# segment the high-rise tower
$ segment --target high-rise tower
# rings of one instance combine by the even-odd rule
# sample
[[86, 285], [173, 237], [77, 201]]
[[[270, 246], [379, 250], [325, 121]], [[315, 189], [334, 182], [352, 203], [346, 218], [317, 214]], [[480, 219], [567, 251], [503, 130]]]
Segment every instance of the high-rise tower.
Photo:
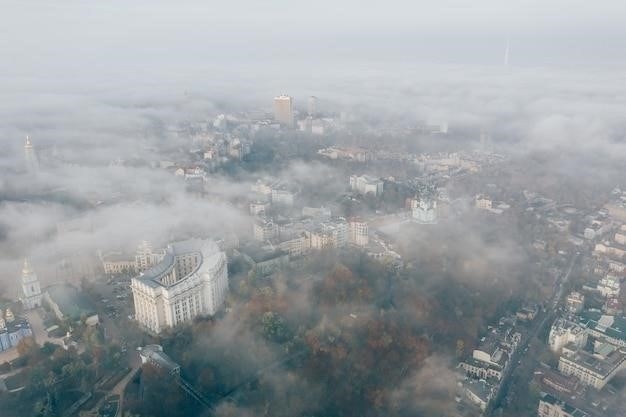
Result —
[[275, 120], [289, 127], [293, 127], [294, 122], [293, 107], [293, 98], [289, 96], [285, 95], [281, 95], [274, 98], [274, 116]]
[[307, 108], [308, 116], [313, 118], [317, 117], [317, 113], [318, 101], [317, 97], [313, 96], [309, 96], [307, 104]]
[[32, 309], [41, 306], [42, 295], [39, 281], [36, 274], [31, 267], [27, 259], [25, 259], [23, 266], [21, 280], [22, 290], [21, 299], [24, 309]]
[[507, 42], [504, 55], [504, 63], [503, 61], [504, 66], [508, 66], [509, 64], [510, 46], [508, 40]]

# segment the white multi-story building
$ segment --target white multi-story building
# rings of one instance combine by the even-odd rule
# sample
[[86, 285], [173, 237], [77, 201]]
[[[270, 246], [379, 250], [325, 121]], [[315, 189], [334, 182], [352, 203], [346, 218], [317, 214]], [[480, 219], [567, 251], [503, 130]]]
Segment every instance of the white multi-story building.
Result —
[[249, 204], [249, 210], [251, 215], [255, 216], [260, 215], [266, 212], [269, 208], [269, 203], [261, 201], [254, 201]]
[[281, 241], [277, 246], [281, 250], [288, 253], [291, 257], [295, 257], [300, 256], [308, 252], [310, 248], [310, 240], [309, 233], [303, 232], [299, 234], [291, 237], [286, 240]]
[[271, 198], [272, 188], [271, 186], [260, 180], [257, 180], [257, 182], [251, 186], [251, 191], [263, 197], [268, 200]]
[[569, 404], [563, 402], [551, 395], [547, 394], [540, 398], [537, 415], [539, 417], [591, 417], [589, 414]]
[[358, 246], [367, 246], [369, 242], [368, 226], [366, 222], [356, 219], [352, 219], [349, 223], [350, 237], [350, 243], [354, 244]]
[[576, 314], [580, 313], [583, 309], [585, 304], [585, 296], [578, 292], [574, 291], [569, 294], [566, 299], [566, 306], [569, 312]]
[[135, 268], [137, 272], [145, 271], [147, 269], [157, 264], [162, 260], [165, 255], [165, 251], [162, 250], [158, 251], [153, 251], [152, 247], [148, 241], [142, 241], [138, 247], [135, 257]]
[[131, 287], [133, 292], [136, 321], [157, 334], [164, 329], [192, 319], [199, 315], [214, 315], [225, 299], [228, 288], [227, 265], [226, 256], [213, 241], [193, 239], [168, 245], [163, 258], [160, 262], [132, 279]]
[[337, 222], [322, 223], [322, 228], [323, 232], [331, 236], [334, 247], [340, 248], [346, 246], [349, 240], [349, 227], [345, 220], [335, 221]]
[[263, 241], [274, 238], [278, 235], [278, 225], [271, 220], [258, 218], [254, 221], [253, 226], [253, 235], [254, 239], [259, 241]]
[[345, 247], [349, 240], [349, 225], [344, 221], [337, 222], [322, 223], [320, 229], [310, 234], [310, 247], [313, 249], [338, 248]]
[[477, 195], [475, 199], [475, 204], [476, 208], [482, 209], [484, 210], [488, 210], [492, 209], [492, 200], [488, 197], [484, 195]]
[[331, 210], [323, 206], [318, 208], [316, 207], [303, 207], [302, 211], [302, 215], [306, 217], [318, 218], [328, 220], [331, 216]]
[[21, 285], [22, 289], [21, 294], [21, 301], [24, 309], [29, 310], [41, 306], [43, 294], [42, 293], [39, 281], [36, 274], [31, 267], [27, 259], [25, 259], [23, 265], [21, 280]]
[[433, 199], [429, 198], [421, 198], [419, 199], [413, 199], [411, 202], [411, 214], [414, 221], [421, 224], [435, 224], [438, 220], [437, 201]]
[[617, 297], [620, 292], [620, 278], [609, 274], [602, 278], [598, 283], [597, 288], [603, 297]]
[[587, 341], [587, 333], [585, 328], [579, 324], [563, 319], [557, 319], [552, 326], [549, 334], [548, 345], [553, 352], [558, 352], [566, 345], [570, 343], [579, 348], [584, 347]]
[[271, 189], [271, 198], [272, 204], [277, 205], [289, 206], [293, 206], [294, 202], [294, 195], [292, 192], [282, 189]]
[[575, 375], [584, 385], [589, 385], [599, 390], [603, 388], [620, 370], [624, 369], [626, 362], [626, 356], [622, 350], [615, 350], [606, 356], [590, 353], [583, 350], [574, 348], [570, 349], [568, 344], [563, 350], [563, 354], [560, 356], [558, 370], [565, 375]]
[[380, 179], [372, 176], [366, 175], [359, 176], [353, 175], [350, 178], [350, 183], [351, 189], [361, 194], [366, 194], [371, 193], [376, 196], [380, 196], [383, 192], [383, 181]]
[[133, 258], [132, 260], [123, 254], [119, 252], [111, 252], [113, 253], [101, 254], [100, 257], [103, 268], [104, 273], [108, 275], [115, 274], [119, 274], [133, 272], [137, 272], [136, 262]]

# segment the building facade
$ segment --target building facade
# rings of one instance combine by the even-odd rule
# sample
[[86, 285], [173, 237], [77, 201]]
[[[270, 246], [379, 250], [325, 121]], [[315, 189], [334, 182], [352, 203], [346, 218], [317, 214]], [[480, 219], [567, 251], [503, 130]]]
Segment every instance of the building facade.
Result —
[[559, 371], [565, 375], [573, 375], [578, 378], [581, 383], [591, 386], [599, 390], [603, 388], [615, 375], [618, 372], [625, 367], [626, 355], [621, 350], [615, 350], [605, 357], [600, 355], [595, 355], [579, 349], [568, 349], [569, 346], [563, 349], [563, 353], [559, 359], [559, 363], [558, 367]]
[[383, 188], [384, 184], [382, 180], [378, 178], [367, 175], [357, 176], [353, 174], [350, 178], [350, 185], [351, 189], [359, 193], [364, 195], [370, 193], [374, 194], [376, 196], [380, 196], [383, 192]]
[[225, 253], [221, 251], [215, 242], [206, 240], [193, 239], [168, 245], [163, 258], [160, 262], [132, 279], [131, 286], [134, 300], [136, 321], [157, 334], [164, 329], [190, 320], [199, 315], [214, 315], [224, 301], [228, 288], [227, 263]]
[[544, 395], [540, 400], [537, 413], [538, 417], [590, 417], [588, 414], [579, 409], [561, 401], [550, 395]]
[[437, 201], [429, 198], [421, 198], [412, 200], [411, 205], [411, 213], [412, 219], [416, 222], [420, 224], [435, 224], [438, 220]]
[[293, 104], [293, 98], [287, 95], [283, 94], [274, 98], [274, 116], [275, 120], [281, 124], [289, 127], [293, 127], [294, 123]]
[[119, 253], [109, 253], [101, 255], [101, 260], [104, 273], [108, 275], [120, 274], [127, 273], [132, 273], [136, 272], [136, 264], [135, 260], [131, 260], [126, 257], [122, 254], [118, 252]]
[[32, 332], [29, 324], [27, 320], [23, 318], [15, 317], [10, 309], [8, 309], [3, 313], [0, 309], [0, 352], [15, 348], [23, 338], [32, 336]]
[[369, 237], [368, 226], [366, 222], [356, 219], [351, 219], [349, 223], [350, 237], [350, 243], [359, 246], [367, 246], [369, 242]]
[[135, 266], [136, 272], [140, 272], [144, 271], [153, 266], [159, 263], [163, 259], [165, 255], [165, 251], [162, 250], [158, 251], [154, 251], [150, 243], [144, 240], [140, 244], [137, 249], [135, 257]]
[[309, 117], [313, 117], [313, 118], [317, 116], [318, 108], [318, 98], [315, 96], [309, 96], [307, 102], [307, 112]]
[[572, 344], [577, 347], [580, 348], [585, 346], [587, 342], [587, 335], [586, 328], [579, 324], [563, 319], [559, 319], [554, 322], [551, 328], [548, 339], [548, 344], [552, 352], [559, 352], [562, 348], [568, 344]]

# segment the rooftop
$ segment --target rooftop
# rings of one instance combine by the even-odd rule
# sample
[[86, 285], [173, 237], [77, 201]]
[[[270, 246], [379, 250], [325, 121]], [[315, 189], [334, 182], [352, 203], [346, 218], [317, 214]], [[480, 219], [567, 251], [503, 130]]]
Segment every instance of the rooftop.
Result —
[[[219, 248], [215, 242], [209, 240], [195, 239], [191, 239], [169, 244], [165, 251], [165, 255], [162, 261], [143, 272], [135, 278], [152, 287], [165, 286], [161, 281], [162, 277], [174, 268], [177, 256], [193, 253], [199, 253], [202, 259], [194, 271], [187, 275], [188, 276], [196, 272], [210, 258], [220, 252]], [[181, 277], [177, 282], [181, 281], [185, 277]]]
[[586, 310], [581, 316], [580, 323], [585, 323], [588, 327], [599, 332], [603, 333], [607, 336], [619, 340], [626, 341], [626, 319], [622, 316], [611, 316], [603, 315], [601, 311], [597, 310]]
[[162, 346], [153, 344], [138, 349], [142, 358], [142, 362], [149, 361], [166, 370], [169, 372], [176, 372], [180, 369], [180, 365], [171, 359], [167, 354], [163, 352]]
[[288, 253], [279, 249], [272, 250], [253, 243], [243, 246], [239, 251], [246, 255], [250, 258], [256, 263], [267, 261], [287, 254]]
[[626, 355], [620, 351], [614, 351], [605, 357], [593, 355], [593, 354], [580, 349], [575, 351], [565, 351], [561, 357], [561, 359], [566, 359], [588, 370], [605, 378], [617, 367], [623, 362], [626, 357]]
[[589, 417], [589, 415], [583, 411], [564, 402], [549, 394], [547, 394], [542, 397], [542, 401], [543, 401], [552, 405], [558, 405], [569, 415], [573, 417]]

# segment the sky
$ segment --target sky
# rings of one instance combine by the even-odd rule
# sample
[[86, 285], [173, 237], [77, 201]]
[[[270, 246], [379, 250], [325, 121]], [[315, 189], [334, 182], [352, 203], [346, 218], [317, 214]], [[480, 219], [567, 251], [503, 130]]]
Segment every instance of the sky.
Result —
[[[550, 65], [615, 65], [624, 63], [623, 45], [626, 4], [618, 0], [606, 0], [592, 3], [578, 0], [518, 1], [478, 0], [411, 1], [393, 0], [384, 2], [362, 1], [248, 1], [210, 2], [185, 0], [176, 2], [142, 0], [131, 2], [116, 0], [105, 2], [64, 1], [34, 5], [12, 0], [4, 2], [0, 25], [0, 49], [4, 58], [0, 70], [5, 74], [43, 77], [47, 74], [57, 76], [102, 77], [157, 78], [171, 71], [184, 71], [193, 65], [224, 70], [236, 66], [269, 66], [280, 77], [281, 68], [272, 66], [278, 64], [315, 70], [318, 65], [359, 62], [376, 64], [380, 60], [402, 63], [436, 63], [494, 65], [501, 64], [507, 41], [511, 51], [511, 63], [523, 66]], [[134, 70], [142, 74], [128, 74]]]

